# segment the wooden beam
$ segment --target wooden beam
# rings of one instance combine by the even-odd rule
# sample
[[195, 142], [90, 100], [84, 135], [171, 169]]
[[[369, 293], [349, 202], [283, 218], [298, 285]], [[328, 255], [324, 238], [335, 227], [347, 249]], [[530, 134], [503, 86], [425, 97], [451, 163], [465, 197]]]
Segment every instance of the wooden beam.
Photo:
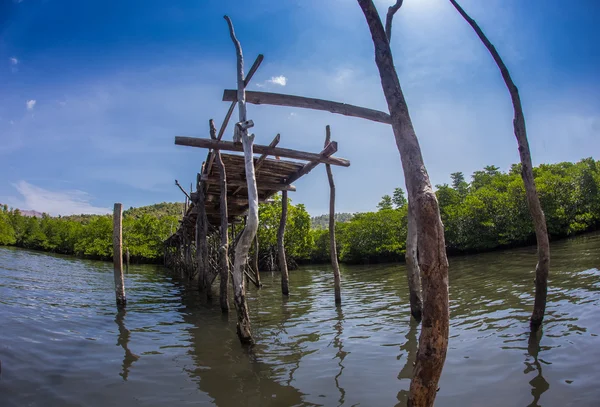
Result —
[[190, 196], [187, 193], [181, 186], [178, 181], [179, 180], [175, 180], [175, 183], [184, 194], [186, 197], [186, 198], [191, 200]]
[[[247, 198], [233, 197], [229, 196], [227, 200], [229, 203], [241, 205], [246, 205], [249, 203], [248, 202]], [[219, 196], [211, 193], [207, 194], [206, 201], [207, 202], [216, 202], [219, 198]], [[259, 203], [266, 203], [273, 202], [273, 200], [271, 199], [259, 199]]]
[[[286, 178], [286, 183], [290, 183], [294, 182], [311, 171], [317, 166], [319, 165], [320, 161], [313, 161], [306, 164], [299, 170], [294, 174], [287, 179]], [[337, 151], [337, 142], [331, 141], [326, 145], [324, 149], [320, 154], [323, 157], [329, 157]]]
[[[281, 191], [283, 190], [295, 192], [296, 191], [296, 187], [292, 185], [288, 184], [270, 183], [266, 183], [262, 182], [257, 185], [258, 190], [266, 190]], [[201, 180], [209, 184], [219, 184], [219, 177], [203, 175]], [[227, 182], [228, 186], [236, 186], [247, 187], [247, 180], [232, 180], [228, 179]]]
[[[318, 154], [283, 148], [260, 145], [255, 144], [253, 147], [254, 153], [271, 155], [307, 161], [316, 161], [328, 164], [349, 167], [351, 163], [346, 159], [334, 157], [324, 157]], [[243, 148], [241, 143], [237, 143], [208, 139], [189, 137], [175, 136], [175, 144], [184, 146], [242, 152]]]
[[[333, 113], [356, 117], [387, 124], [391, 124], [390, 114], [384, 112], [343, 103], [313, 98], [301, 97], [301, 96], [255, 91], [246, 91], [246, 102], [254, 104], [263, 104], [303, 108], [326, 111]], [[222, 100], [232, 102], [237, 100], [237, 91], [228, 89], [224, 91]]]

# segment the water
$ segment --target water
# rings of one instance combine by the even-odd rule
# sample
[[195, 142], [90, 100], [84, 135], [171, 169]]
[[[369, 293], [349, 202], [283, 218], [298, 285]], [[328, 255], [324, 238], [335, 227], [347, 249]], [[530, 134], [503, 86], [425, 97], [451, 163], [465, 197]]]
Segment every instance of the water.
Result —
[[[261, 406], [319, 405], [334, 406], [389, 406], [405, 404], [418, 337], [418, 326], [410, 323], [405, 274], [402, 265], [343, 267], [343, 307], [337, 310], [333, 304], [332, 272], [324, 267], [309, 267], [290, 273], [291, 297], [286, 301], [281, 298], [278, 274], [263, 273], [263, 290], [249, 289], [249, 307], [257, 346], [250, 352], [241, 348], [235, 335], [235, 316], [222, 317], [216, 291], [213, 305], [200, 300], [197, 290], [172, 277], [159, 266], [132, 266], [125, 278], [129, 303], [125, 314], [115, 311], [112, 264], [80, 260], [0, 247], [0, 406], [178, 406], [182, 405]], [[451, 339], [436, 406], [596, 406], [600, 397], [600, 319], [598, 313], [600, 298], [600, 233], [552, 244], [552, 261], [548, 309], [542, 337], [529, 337], [528, 318], [532, 307], [535, 254], [531, 248], [451, 259]]]

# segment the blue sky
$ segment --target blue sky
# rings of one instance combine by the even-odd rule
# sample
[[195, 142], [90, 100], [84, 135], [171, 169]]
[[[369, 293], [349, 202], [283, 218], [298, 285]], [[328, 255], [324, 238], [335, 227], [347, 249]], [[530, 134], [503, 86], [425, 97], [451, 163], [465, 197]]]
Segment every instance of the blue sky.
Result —
[[[0, 0], [0, 203], [56, 214], [108, 212], [115, 201], [128, 207], [182, 199], [182, 193], [174, 186], [174, 178], [189, 186], [205, 157], [207, 151], [173, 145], [175, 135], [207, 137], [210, 117], [220, 124], [229, 104], [221, 101], [222, 89], [235, 87], [235, 53], [222, 15], [230, 14], [244, 50], [247, 70], [259, 52], [266, 57], [249, 88], [324, 98], [383, 110], [387, 110], [373, 56], [373, 47], [366, 23], [356, 0], [139, 1]], [[505, 170], [519, 158], [512, 128], [512, 106], [501, 77], [488, 52], [447, 0], [407, 0], [395, 18], [391, 49], [433, 184], [449, 183], [449, 173], [460, 170], [467, 175], [491, 163]], [[580, 0], [566, 4], [557, 0], [461, 0], [462, 6], [478, 21], [507, 63], [523, 99], [534, 163], [571, 161], [590, 156], [600, 159], [600, 25], [600, 1]], [[333, 168], [338, 192], [337, 210], [350, 212], [373, 210], [381, 196], [404, 184], [398, 153], [390, 126], [328, 113], [289, 108], [249, 105], [248, 114], [254, 120], [257, 143], [268, 144], [275, 134], [281, 133], [280, 146], [317, 152], [322, 149], [325, 124], [332, 126], [332, 138], [340, 143], [337, 155], [352, 160], [351, 168]], [[328, 211], [328, 186], [324, 168], [319, 167], [295, 184], [299, 190], [291, 195], [294, 203], [304, 203], [313, 216]], [[382, 15], [393, 0], [376, 0]], [[232, 139], [231, 127], [224, 138]]]

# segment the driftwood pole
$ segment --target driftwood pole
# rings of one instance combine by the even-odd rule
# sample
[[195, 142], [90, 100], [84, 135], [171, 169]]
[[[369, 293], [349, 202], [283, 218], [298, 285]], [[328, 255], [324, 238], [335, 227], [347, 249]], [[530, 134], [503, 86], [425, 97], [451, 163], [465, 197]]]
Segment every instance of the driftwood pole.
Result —
[[[406, 252], [405, 256], [407, 273], [407, 278], [409, 290], [409, 298], [411, 314], [416, 321], [420, 321], [422, 317], [422, 292], [420, 270], [418, 262], [417, 249], [418, 243], [416, 214], [409, 200], [408, 205], [408, 222], [407, 229]], [[397, 0], [396, 4], [389, 7], [386, 19], [385, 31], [389, 43], [391, 43], [393, 17], [403, 4], [403, 0]]]
[[542, 323], [545, 313], [547, 294], [547, 281], [549, 272], [550, 254], [549, 241], [545, 216], [541, 206], [534, 179], [531, 155], [526, 130], [526, 124], [518, 89], [514, 83], [507, 68], [499, 54], [478, 25], [461, 7], [455, 0], [449, 0], [452, 4], [473, 29], [492, 56], [499, 69], [510, 94], [514, 110], [514, 117], [513, 124], [515, 136], [517, 140], [522, 168], [521, 173], [525, 188], [529, 210], [534, 224], [537, 243], [538, 262], [536, 266], [536, 274], [535, 283], [536, 287], [534, 307], [530, 322], [532, 330], [537, 330]]
[[113, 251], [114, 275], [116, 302], [118, 307], [124, 307], [126, 304], [126, 299], [124, 282], [123, 269], [122, 237], [122, 203], [114, 203], [113, 220]]
[[279, 268], [281, 272], [281, 286], [283, 295], [288, 296], [289, 294], [289, 278], [286, 258], [284, 244], [284, 239], [285, 229], [287, 217], [287, 208], [288, 204], [287, 191], [283, 190], [282, 193], [282, 209], [279, 228], [277, 236], [278, 258]]
[[247, 183], [249, 208], [245, 227], [235, 249], [233, 276], [234, 292], [234, 300], [237, 312], [237, 330], [239, 338], [242, 343], [248, 344], [253, 342], [250, 321], [245, 294], [244, 269], [247, 263], [249, 249], [258, 228], [258, 196], [254, 166], [253, 149], [254, 135], [248, 135], [247, 127], [243, 126], [247, 119], [246, 114], [245, 89], [242, 48], [235, 35], [233, 24], [228, 16], [224, 16], [229, 26], [230, 35], [236, 49], [237, 59], [237, 81], [238, 89], [237, 93], [239, 116], [239, 121], [236, 125], [236, 130], [234, 134], [234, 141], [242, 140], [245, 162], [245, 171]]
[[358, 0], [367, 22], [375, 48], [375, 61], [379, 71], [383, 90], [389, 108], [392, 127], [402, 162], [409, 199], [415, 211], [417, 223], [419, 260], [421, 268], [424, 303], [422, 317], [422, 328], [419, 340], [419, 348], [409, 395], [409, 406], [433, 406], [448, 347], [449, 323], [448, 266], [445, 248], [444, 232], [437, 199], [428, 176], [417, 137], [415, 133], [396, 71], [388, 39], [376, 8], [372, 0]]
[[210, 290], [208, 279], [208, 267], [209, 263], [208, 258], [208, 247], [207, 243], [208, 225], [205, 204], [204, 183], [201, 181], [198, 185], [198, 190], [197, 199], [195, 203], [198, 211], [196, 221], [196, 255], [199, 285], [199, 289], [202, 291]]
[[258, 232], [255, 236], [254, 241], [254, 253], [253, 264], [256, 280], [258, 287], [262, 287], [262, 284], [260, 280], [259, 263], [259, 247]]
[[[219, 150], [215, 150], [216, 157], [215, 159], [219, 170], [220, 184], [220, 215], [221, 219], [220, 230], [221, 244], [219, 248], [219, 253], [220, 295], [220, 305], [223, 313], [229, 313], [228, 291], [229, 275], [229, 258], [228, 249], [229, 245], [228, 232], [228, 219], [227, 196], [227, 185], [226, 170]], [[209, 122], [211, 138], [216, 138], [216, 128], [212, 119]]]
[[[335, 304], [341, 304], [341, 278], [337, 255], [336, 239], [335, 234], [335, 186], [331, 166], [326, 163], [326, 170], [330, 187], [329, 225], [330, 245], [330, 254], [334, 277]], [[331, 141], [330, 125], [326, 125], [326, 137], [324, 145], [326, 147]]]

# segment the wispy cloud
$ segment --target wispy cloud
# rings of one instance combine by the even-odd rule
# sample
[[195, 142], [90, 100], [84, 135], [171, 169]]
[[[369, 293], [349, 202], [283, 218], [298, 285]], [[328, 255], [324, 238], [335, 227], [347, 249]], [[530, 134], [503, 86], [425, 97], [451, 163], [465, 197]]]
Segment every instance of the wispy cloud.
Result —
[[96, 207], [91, 204], [91, 196], [85, 192], [78, 190], [56, 191], [50, 191], [22, 180], [13, 185], [22, 197], [8, 199], [10, 204], [21, 209], [27, 209], [47, 213], [54, 216], [61, 215], [84, 214], [106, 214], [111, 212], [109, 208]]
[[288, 78], [282, 75], [278, 75], [280, 76], [275, 76], [270, 79], [267, 80], [262, 83], [257, 83], [256, 86], [259, 87], [263, 87], [268, 84], [272, 84], [282, 86], [286, 86]]
[[18, 65], [19, 61], [16, 57], [10, 57], [9, 60], [10, 64], [15, 66]]
[[33, 100], [28, 100], [26, 103], [27, 110], [32, 111], [34, 108], [36, 104], [36, 100], [32, 99]]

